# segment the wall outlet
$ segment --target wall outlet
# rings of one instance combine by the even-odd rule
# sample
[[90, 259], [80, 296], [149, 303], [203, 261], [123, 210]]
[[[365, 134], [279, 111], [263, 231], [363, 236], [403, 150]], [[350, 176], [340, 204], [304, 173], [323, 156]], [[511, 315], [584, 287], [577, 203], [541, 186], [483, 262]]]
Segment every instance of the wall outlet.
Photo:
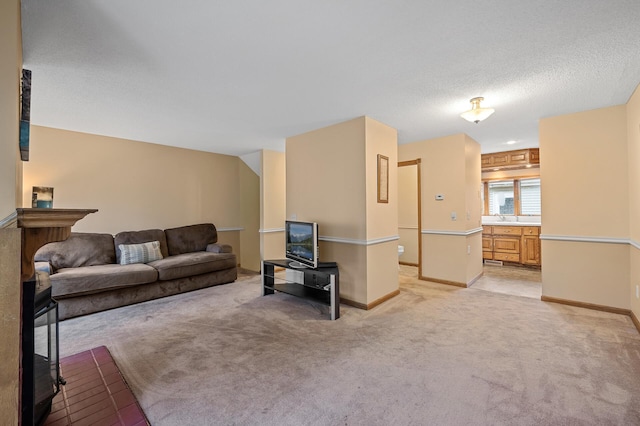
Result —
[[471, 247], [469, 244], [467, 247], [467, 254], [470, 255], [471, 253]]
[[451, 212], [451, 219], [452, 221], [456, 221], [457, 219], [457, 213], [455, 212]]

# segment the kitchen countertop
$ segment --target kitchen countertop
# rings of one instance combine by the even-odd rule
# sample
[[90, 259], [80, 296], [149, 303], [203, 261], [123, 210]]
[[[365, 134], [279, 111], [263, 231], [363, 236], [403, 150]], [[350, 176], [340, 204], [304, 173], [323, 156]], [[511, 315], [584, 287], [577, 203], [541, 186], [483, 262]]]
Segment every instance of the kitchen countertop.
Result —
[[486, 222], [482, 223], [482, 226], [541, 226], [541, 223], [537, 222], [532, 222], [512, 221], [497, 221], [495, 222]]

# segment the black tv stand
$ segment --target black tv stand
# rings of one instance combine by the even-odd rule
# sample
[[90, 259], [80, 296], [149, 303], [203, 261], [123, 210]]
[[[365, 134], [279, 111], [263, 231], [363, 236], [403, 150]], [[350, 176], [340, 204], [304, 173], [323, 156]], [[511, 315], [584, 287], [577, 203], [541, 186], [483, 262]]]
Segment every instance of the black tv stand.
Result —
[[[266, 260], [262, 262], [262, 272], [263, 296], [273, 294], [277, 291], [318, 302], [329, 306], [331, 319], [334, 320], [340, 318], [339, 293], [339, 273], [337, 264], [333, 263], [334, 266], [313, 268], [300, 269], [292, 265], [293, 262], [287, 259], [280, 259], [276, 260]], [[300, 277], [298, 280], [289, 280], [280, 275], [276, 276], [275, 269], [276, 267], [295, 270]]]

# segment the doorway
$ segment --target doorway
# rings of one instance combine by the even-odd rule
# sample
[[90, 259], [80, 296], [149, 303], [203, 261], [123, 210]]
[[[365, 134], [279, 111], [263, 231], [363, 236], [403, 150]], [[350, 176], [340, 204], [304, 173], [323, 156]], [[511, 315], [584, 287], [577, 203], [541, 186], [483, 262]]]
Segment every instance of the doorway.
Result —
[[[407, 161], [398, 162], [398, 189], [399, 199], [398, 206], [399, 261], [400, 265], [417, 267], [418, 271], [418, 277], [422, 276], [421, 199], [421, 159], [416, 159]], [[404, 248], [401, 253], [400, 247]]]
[[542, 277], [540, 269], [531, 268], [516, 266], [509, 266], [485, 265], [483, 267], [483, 275], [470, 287], [474, 289], [537, 299], [540, 300], [542, 293]]

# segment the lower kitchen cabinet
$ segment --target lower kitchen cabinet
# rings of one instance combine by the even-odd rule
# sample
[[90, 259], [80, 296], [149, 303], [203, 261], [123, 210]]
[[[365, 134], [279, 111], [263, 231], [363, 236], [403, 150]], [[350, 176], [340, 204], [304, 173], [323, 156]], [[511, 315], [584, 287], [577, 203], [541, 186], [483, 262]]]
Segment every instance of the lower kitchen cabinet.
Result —
[[483, 226], [482, 246], [483, 252], [483, 259], [500, 261], [525, 265], [540, 266], [540, 238], [539, 240], [540, 227], [532, 226], [527, 226], [497, 225], [495, 226]]

